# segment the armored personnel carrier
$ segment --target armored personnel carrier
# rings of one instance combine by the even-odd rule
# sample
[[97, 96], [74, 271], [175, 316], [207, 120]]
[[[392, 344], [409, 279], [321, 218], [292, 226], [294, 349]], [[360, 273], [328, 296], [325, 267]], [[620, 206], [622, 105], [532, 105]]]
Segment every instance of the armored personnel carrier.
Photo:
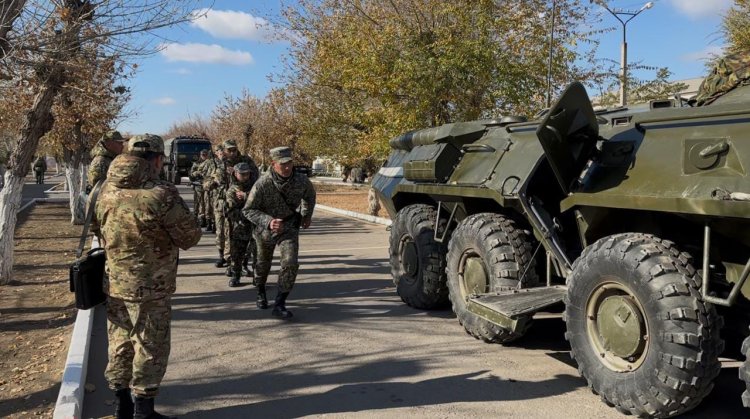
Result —
[[[506, 343], [520, 338], [531, 325], [534, 313], [556, 305], [564, 307], [565, 335], [581, 374], [604, 401], [622, 412], [641, 416], [670, 417], [693, 409], [709, 393], [720, 370], [719, 356], [724, 350], [724, 337], [740, 335], [735, 346], [748, 334], [750, 296], [750, 178], [750, 87], [739, 83], [712, 98], [708, 106], [688, 107], [676, 100], [655, 101], [644, 107], [595, 112], [583, 85], [574, 82], [544, 116], [530, 122], [516, 117], [450, 124], [407, 133], [390, 141], [392, 153], [372, 183], [393, 220], [390, 235], [390, 266], [399, 296], [411, 307], [429, 309], [449, 304], [468, 333], [487, 342]], [[739, 375], [750, 387], [750, 365], [746, 361]], [[750, 351], [750, 338], [740, 348], [745, 357]], [[750, 406], [750, 391], [742, 394], [744, 405]]]

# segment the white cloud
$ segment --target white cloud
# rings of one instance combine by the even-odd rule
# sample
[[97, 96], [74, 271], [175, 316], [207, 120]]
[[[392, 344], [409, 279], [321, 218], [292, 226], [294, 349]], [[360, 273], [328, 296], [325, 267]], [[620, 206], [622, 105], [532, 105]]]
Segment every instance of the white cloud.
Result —
[[682, 60], [687, 62], [704, 61], [712, 59], [716, 56], [720, 56], [724, 55], [724, 46], [708, 46], [701, 50], [689, 53], [682, 56], [681, 57]]
[[263, 18], [254, 16], [246, 12], [227, 10], [227, 11], [207, 9], [197, 9], [193, 13], [194, 20], [190, 24], [204, 31], [217, 38], [232, 39], [240, 39], [256, 41], [272, 41], [274, 38], [274, 33], [275, 29], [271, 23]]
[[168, 106], [176, 104], [176, 100], [174, 98], [168, 97], [162, 97], [154, 100], [152, 101], [156, 104], [164, 106]]
[[731, 0], [670, 0], [671, 5], [684, 14], [694, 19], [705, 17], [716, 17], [731, 7], [734, 2]]
[[179, 75], [188, 75], [192, 74], [192, 71], [188, 69], [183, 67], [184, 68], [179, 68], [172, 71], [170, 72], [172, 72]]
[[161, 44], [161, 53], [168, 61], [173, 62], [182, 61], [187, 62], [216, 63], [234, 65], [245, 65], [254, 63], [252, 55], [248, 52], [237, 50], [230, 50], [216, 44], [212, 44], [188, 43], [184, 44], [174, 43]]

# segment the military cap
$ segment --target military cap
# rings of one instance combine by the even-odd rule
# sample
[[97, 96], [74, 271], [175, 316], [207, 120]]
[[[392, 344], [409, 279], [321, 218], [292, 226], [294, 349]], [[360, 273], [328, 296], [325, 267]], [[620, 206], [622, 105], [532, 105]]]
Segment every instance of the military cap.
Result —
[[123, 137], [121, 135], [118, 131], [114, 130], [111, 130], [104, 133], [101, 138], [102, 141], [106, 141], [111, 140], [120, 142], [124, 141]]
[[270, 154], [273, 161], [281, 163], [286, 163], [292, 161], [292, 152], [291, 148], [284, 146], [280, 147], [277, 147], [270, 150]]
[[129, 139], [127, 149], [130, 152], [136, 151], [137, 152], [154, 152], [164, 154], [164, 141], [160, 136], [152, 134], [144, 134], [140, 135], [135, 135]]
[[240, 174], [247, 174], [251, 172], [251, 168], [249, 164], [245, 162], [239, 162], [241, 163], [237, 163], [234, 167], [234, 171]]
[[223, 143], [223, 147], [225, 150], [233, 148], [236, 149], [237, 147], [237, 145], [235, 141], [233, 140], [225, 140]]

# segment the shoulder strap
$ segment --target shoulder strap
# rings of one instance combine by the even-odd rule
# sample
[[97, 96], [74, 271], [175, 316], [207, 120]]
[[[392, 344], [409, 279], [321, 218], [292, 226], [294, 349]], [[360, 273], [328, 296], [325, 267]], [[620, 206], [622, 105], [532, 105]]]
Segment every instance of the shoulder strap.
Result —
[[94, 187], [92, 191], [90, 196], [89, 205], [82, 233], [76, 255], [77, 259], [81, 257], [87, 236], [89, 228], [95, 209], [95, 204], [104, 181], [100, 179]]

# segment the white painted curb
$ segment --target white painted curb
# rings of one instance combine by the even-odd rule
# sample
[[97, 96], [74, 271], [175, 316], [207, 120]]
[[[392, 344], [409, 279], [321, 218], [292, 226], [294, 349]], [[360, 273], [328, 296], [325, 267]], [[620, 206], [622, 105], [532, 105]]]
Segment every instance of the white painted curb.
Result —
[[390, 226], [393, 222], [389, 219], [369, 215], [327, 206], [318, 204], [316, 204], [314, 209], [319, 209], [336, 214], [358, 219], [373, 223]]
[[81, 418], [85, 388], [89, 350], [91, 339], [91, 332], [94, 316], [93, 309], [87, 310], [78, 310], [67, 357], [61, 385], [53, 415], [53, 419], [76, 419]]

